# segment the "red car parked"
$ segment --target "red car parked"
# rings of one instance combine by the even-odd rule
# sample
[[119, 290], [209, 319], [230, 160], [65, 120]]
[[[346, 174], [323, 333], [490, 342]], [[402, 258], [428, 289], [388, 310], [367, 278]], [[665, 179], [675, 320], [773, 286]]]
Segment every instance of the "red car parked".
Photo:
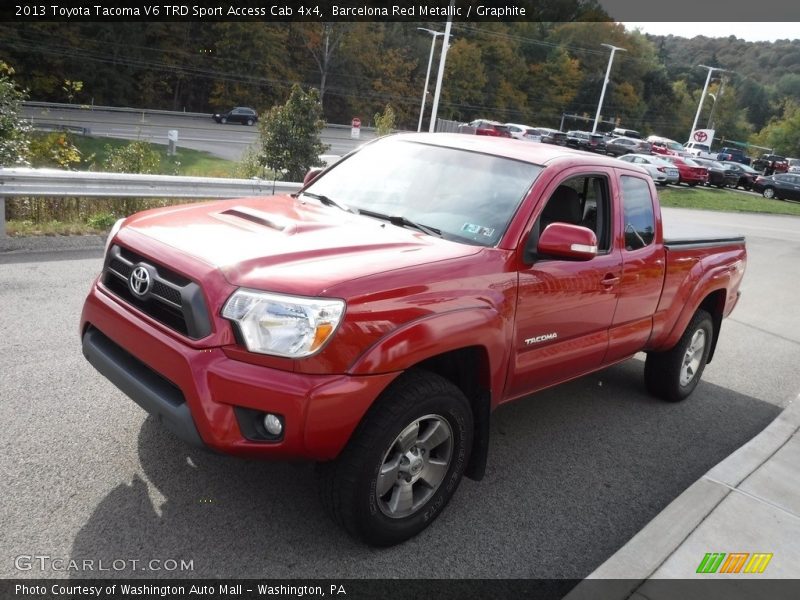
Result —
[[660, 157], [676, 165], [679, 171], [680, 183], [687, 183], [691, 188], [699, 184], [705, 184], [708, 180], [708, 170], [689, 158], [665, 154]]
[[475, 134], [480, 135], [496, 137], [512, 137], [508, 126], [494, 121], [479, 119], [469, 123], [468, 126], [475, 129]]

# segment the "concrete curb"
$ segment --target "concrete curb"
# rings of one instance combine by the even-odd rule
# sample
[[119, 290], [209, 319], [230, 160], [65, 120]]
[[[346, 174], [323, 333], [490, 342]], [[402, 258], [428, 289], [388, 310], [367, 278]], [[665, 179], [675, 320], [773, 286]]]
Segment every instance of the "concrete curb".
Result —
[[[800, 396], [792, 402], [760, 433], [710, 470], [679, 496], [620, 549], [585, 579], [590, 580], [599, 579], [610, 580], [604, 588], [604, 598], [627, 598], [673, 554], [691, 534], [739, 484], [771, 458], [800, 428]], [[593, 598], [597, 588], [582, 582], [566, 596], [564, 600], [580, 600]]]

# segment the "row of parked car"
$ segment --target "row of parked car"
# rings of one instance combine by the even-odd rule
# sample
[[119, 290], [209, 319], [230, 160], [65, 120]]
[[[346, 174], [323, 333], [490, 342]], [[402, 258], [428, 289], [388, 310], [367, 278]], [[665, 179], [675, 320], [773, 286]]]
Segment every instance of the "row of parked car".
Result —
[[480, 119], [463, 126], [465, 131], [479, 135], [507, 137], [535, 142], [548, 143], [614, 156], [644, 168], [657, 184], [663, 185], [684, 183], [691, 187], [702, 185], [737, 188], [759, 192], [768, 198], [800, 199], [800, 160], [765, 154], [750, 165], [750, 160], [740, 148], [725, 147], [718, 153], [711, 153], [709, 145], [691, 142], [684, 145], [667, 138], [651, 136], [644, 140], [635, 130], [616, 128], [610, 135], [576, 130], [564, 132], [554, 129]]

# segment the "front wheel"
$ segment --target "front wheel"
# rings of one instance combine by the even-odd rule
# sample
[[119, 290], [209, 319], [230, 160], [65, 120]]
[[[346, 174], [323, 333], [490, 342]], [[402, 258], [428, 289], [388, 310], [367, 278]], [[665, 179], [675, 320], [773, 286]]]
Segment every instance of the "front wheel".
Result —
[[708, 359], [713, 338], [714, 328], [712, 317], [706, 310], [698, 309], [677, 344], [670, 350], [663, 352], [650, 352], [647, 356], [644, 373], [646, 386], [650, 393], [669, 402], [678, 402], [688, 397], [698, 385]]
[[469, 459], [473, 436], [473, 417], [468, 400], [457, 387], [439, 375], [423, 371], [409, 371], [395, 380], [375, 403], [340, 456], [335, 461], [319, 465], [318, 471], [321, 498], [329, 514], [352, 535], [373, 545], [386, 546], [404, 541], [420, 532], [434, 521], [457, 489]]
[[252, 126], [254, 122], [253, 119], [248, 118], [246, 122], [247, 127], [248, 126]]
[[688, 182], [689, 187], [695, 187], [697, 186], [699, 182], [695, 181], [691, 182]]
[[774, 188], [770, 187], [768, 187], [763, 190], [762, 194], [764, 198], [771, 199], [775, 198], [775, 192]]

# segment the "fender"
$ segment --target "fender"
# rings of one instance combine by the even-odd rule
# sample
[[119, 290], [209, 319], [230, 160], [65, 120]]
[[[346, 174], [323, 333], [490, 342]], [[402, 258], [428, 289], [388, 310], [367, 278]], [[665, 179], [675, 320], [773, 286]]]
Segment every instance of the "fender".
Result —
[[496, 406], [502, 396], [511, 345], [510, 341], [512, 323], [510, 317], [505, 317], [491, 306], [478, 306], [430, 315], [406, 324], [383, 337], [359, 357], [349, 369], [349, 374], [360, 375], [403, 371], [425, 360], [448, 352], [478, 345], [484, 347], [488, 356], [490, 381], [486, 382], [491, 392], [492, 407]]
[[[708, 270], [694, 286], [694, 290], [675, 320], [671, 329], [664, 328], [660, 335], [654, 337], [648, 345], [649, 350], [663, 351], [671, 349], [680, 339], [694, 314], [709, 295], [715, 292], [723, 291], [727, 300], [728, 290], [730, 286], [731, 274], [727, 266], [722, 265]], [[716, 345], [716, 340], [719, 334], [719, 327], [715, 327], [715, 335], [711, 345]]]

